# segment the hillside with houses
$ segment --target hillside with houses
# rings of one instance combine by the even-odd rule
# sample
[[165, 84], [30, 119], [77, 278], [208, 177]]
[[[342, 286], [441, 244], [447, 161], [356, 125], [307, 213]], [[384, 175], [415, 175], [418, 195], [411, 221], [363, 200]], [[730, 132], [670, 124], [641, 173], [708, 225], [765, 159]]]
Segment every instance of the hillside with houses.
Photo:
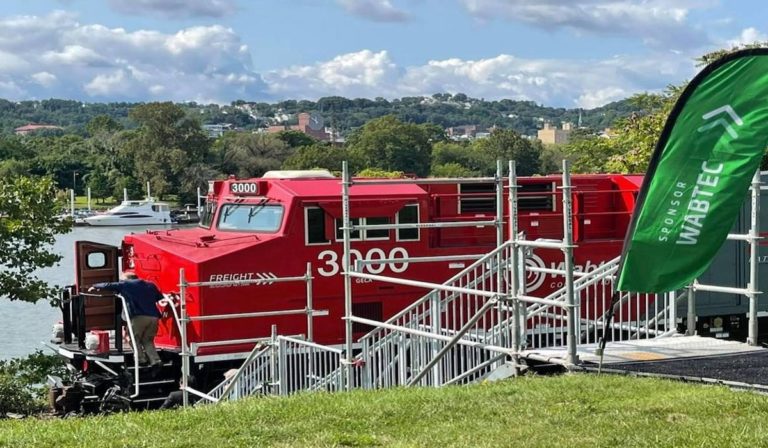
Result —
[[[313, 125], [311, 135], [321, 140], [335, 140], [343, 138], [370, 120], [392, 114], [401, 121], [415, 124], [430, 123], [443, 127], [455, 139], [470, 139], [489, 132], [495, 128], [510, 129], [527, 136], [537, 136], [538, 131], [546, 127], [561, 128], [564, 123], [599, 131], [609, 127], [618, 118], [627, 116], [635, 110], [627, 100], [612, 103], [596, 109], [562, 108], [549, 107], [528, 101], [474, 99], [462, 94], [436, 94], [430, 97], [407, 97], [388, 100], [383, 98], [369, 99], [362, 98], [326, 97], [314, 101], [304, 100], [288, 100], [272, 103], [238, 100], [226, 105], [216, 104], [178, 103], [188, 116], [197, 119], [214, 136], [229, 130], [278, 130]], [[97, 116], [106, 115], [128, 128], [136, 125], [127, 117], [130, 109], [142, 103], [88, 103], [70, 100], [49, 99], [47, 100], [13, 102], [0, 99], [0, 131], [4, 133], [25, 133], [30, 130], [56, 132], [58, 127], [61, 133], [85, 135], [87, 123]], [[301, 113], [311, 114], [313, 122], [302, 124], [299, 119]]]

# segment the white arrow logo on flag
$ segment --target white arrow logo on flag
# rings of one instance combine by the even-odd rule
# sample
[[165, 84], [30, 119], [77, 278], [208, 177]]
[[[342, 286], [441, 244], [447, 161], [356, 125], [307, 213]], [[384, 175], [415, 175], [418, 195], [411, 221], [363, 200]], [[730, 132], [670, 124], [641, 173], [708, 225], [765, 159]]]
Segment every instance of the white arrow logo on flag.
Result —
[[[736, 113], [730, 105], [725, 105], [709, 112], [703, 115], [702, 117], [705, 121], [722, 114], [727, 114], [737, 126], [743, 126], [743, 121]], [[737, 132], [725, 118], [721, 117], [710, 123], [704, 125], [698, 128], [698, 132], [705, 132], [717, 126], [721, 126], [725, 128], [726, 132], [733, 138], [737, 138], [738, 136]]]

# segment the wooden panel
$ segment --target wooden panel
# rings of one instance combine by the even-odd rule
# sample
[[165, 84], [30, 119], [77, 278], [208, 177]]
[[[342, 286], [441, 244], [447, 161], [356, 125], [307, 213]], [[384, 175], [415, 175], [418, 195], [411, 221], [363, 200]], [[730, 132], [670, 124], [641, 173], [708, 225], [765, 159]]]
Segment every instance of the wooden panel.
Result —
[[[104, 282], [113, 282], [118, 280], [118, 248], [114, 246], [80, 240], [76, 245], [76, 280], [79, 293], [85, 293], [92, 284]], [[85, 297], [85, 327], [86, 331], [94, 329], [112, 329], [114, 325], [114, 316], [115, 310], [114, 295], [106, 291], [97, 293], [100, 297]]]

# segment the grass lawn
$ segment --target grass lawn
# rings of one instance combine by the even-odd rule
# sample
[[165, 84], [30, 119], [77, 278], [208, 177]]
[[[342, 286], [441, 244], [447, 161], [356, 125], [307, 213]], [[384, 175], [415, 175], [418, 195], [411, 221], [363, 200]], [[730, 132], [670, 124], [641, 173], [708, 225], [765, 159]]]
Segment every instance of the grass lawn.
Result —
[[556, 377], [530, 377], [468, 387], [451, 387], [440, 389], [401, 389], [380, 391], [259, 398], [180, 411], [147, 412], [88, 418], [46, 421], [0, 421], [0, 447], [198, 447], [321, 446], [528, 447], [638, 447], [697, 446], [701, 447], [768, 446], [768, 397], [752, 393], [732, 391], [726, 388], [651, 379], [576, 374]]

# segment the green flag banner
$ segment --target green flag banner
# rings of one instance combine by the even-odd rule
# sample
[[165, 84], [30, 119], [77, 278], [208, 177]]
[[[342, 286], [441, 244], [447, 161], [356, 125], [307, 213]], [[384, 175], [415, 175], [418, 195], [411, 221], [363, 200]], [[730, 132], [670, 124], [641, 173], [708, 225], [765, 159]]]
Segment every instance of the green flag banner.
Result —
[[690, 82], [670, 114], [653, 155], [639, 195], [622, 253], [617, 290], [643, 292], [665, 292], [684, 287], [705, 271], [724, 242], [736, 219], [768, 143], [768, 49], [752, 49], [733, 53], [710, 64]]

